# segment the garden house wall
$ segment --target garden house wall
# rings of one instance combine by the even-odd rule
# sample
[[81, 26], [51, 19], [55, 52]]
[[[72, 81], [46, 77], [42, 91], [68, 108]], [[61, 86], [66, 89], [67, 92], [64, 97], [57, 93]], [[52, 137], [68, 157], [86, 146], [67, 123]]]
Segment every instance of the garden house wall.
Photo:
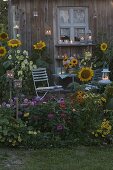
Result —
[[[63, 54], [59, 54], [61, 49], [57, 46], [59, 39], [59, 18], [58, 20], [59, 12], [59, 8], [68, 9], [76, 8], [86, 8], [87, 10], [86, 14], [87, 16], [87, 21], [86, 23], [87, 31], [90, 30], [92, 35], [92, 39], [95, 41], [98, 37], [97, 38], [98, 33], [106, 33], [109, 40], [112, 38], [113, 34], [113, 1], [109, 0], [55, 0], [12, 0], [9, 4], [9, 28], [10, 36], [12, 37], [16, 36], [17, 33], [19, 33], [25, 49], [31, 50], [33, 44], [38, 41], [41, 40], [46, 41], [49, 52], [49, 54], [54, 63], [56, 64], [56, 62], [55, 58]], [[67, 54], [70, 50], [69, 46], [63, 49], [63, 52], [67, 51]], [[45, 31], [48, 31], [46, 30], [51, 30], [51, 35], [45, 35]], [[74, 45], [72, 51], [78, 49]], [[80, 50], [83, 48], [82, 46], [78, 48]], [[72, 32], [70, 36], [73, 36]], [[15, 29], [15, 25], [17, 26]]]

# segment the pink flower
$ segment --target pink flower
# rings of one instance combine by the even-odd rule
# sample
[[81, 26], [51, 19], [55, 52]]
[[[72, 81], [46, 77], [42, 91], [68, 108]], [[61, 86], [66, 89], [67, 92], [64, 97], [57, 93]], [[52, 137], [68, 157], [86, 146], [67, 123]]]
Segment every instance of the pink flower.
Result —
[[48, 116], [49, 121], [50, 120], [54, 119], [54, 114], [53, 113], [49, 113]]
[[59, 131], [61, 131], [65, 128], [64, 127], [62, 124], [58, 124], [56, 128], [58, 132]]

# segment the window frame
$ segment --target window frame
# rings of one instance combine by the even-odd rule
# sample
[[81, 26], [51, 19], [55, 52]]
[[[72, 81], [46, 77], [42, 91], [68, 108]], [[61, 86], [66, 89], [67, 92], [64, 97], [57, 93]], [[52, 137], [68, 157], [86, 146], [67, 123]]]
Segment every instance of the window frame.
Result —
[[[57, 7], [57, 19], [58, 27], [57, 25], [58, 34], [58, 38], [57, 42], [58, 41], [61, 39], [60, 36], [61, 35], [60, 32], [61, 28], [69, 28], [70, 30], [70, 40], [75, 41], [74, 38], [75, 40], [75, 29], [77, 28], [81, 28], [85, 29], [85, 35], [87, 34], [89, 29], [88, 16], [88, 7]], [[74, 21], [73, 16], [74, 18], [74, 10], [84, 10], [85, 12], [85, 22], [83, 23], [77, 23], [79, 24], [72, 22]], [[70, 19], [70, 22], [66, 24], [60, 23], [60, 11], [62, 10], [69, 10], [69, 13], [70, 17], [69, 15]]]

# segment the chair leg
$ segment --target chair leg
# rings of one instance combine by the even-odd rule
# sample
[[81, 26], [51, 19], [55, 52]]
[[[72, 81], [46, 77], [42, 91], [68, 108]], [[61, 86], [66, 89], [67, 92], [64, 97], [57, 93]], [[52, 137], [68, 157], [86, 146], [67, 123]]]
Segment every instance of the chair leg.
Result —
[[[45, 93], [40, 99], [41, 100], [47, 95], [48, 91], [46, 92]], [[38, 97], [40, 97], [39, 94]]]

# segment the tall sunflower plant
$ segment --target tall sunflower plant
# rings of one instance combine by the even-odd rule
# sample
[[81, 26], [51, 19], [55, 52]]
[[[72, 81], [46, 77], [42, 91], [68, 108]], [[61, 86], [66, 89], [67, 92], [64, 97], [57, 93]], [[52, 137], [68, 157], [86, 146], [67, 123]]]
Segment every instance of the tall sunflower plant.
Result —
[[[25, 51], [21, 51], [20, 48], [22, 44], [22, 43], [19, 39], [19, 35], [17, 35], [17, 38], [13, 39], [9, 39], [7, 34], [5, 33], [1, 33], [0, 36], [0, 40], [1, 44], [0, 49], [0, 56], [2, 60], [2, 64], [5, 69], [5, 71], [11, 69], [13, 69], [15, 74], [16, 78], [23, 79], [26, 75], [29, 72], [34, 68], [36, 68], [36, 65], [34, 65], [32, 60], [31, 59], [28, 54], [28, 51], [24, 50]], [[8, 45], [5, 46], [1, 45], [4, 43]]]
[[47, 54], [47, 46], [45, 42], [41, 40], [37, 42], [33, 45], [33, 52], [32, 53], [33, 57], [33, 61], [36, 63], [37, 67], [47, 67], [45, 68], [49, 67], [49, 64], [51, 64], [51, 60], [49, 56], [51, 54]]
[[0, 36], [0, 64], [1, 68], [0, 69], [3, 68], [2, 74], [1, 76], [5, 74], [7, 70], [12, 70], [14, 71], [14, 75], [15, 79], [20, 79], [25, 84], [29, 84], [28, 81], [30, 82], [31, 78], [31, 73], [32, 69], [37, 68], [37, 67], [33, 62], [31, 58], [28, 53], [28, 51], [24, 50], [22, 51], [21, 49], [22, 43], [19, 39], [19, 35], [17, 33], [17, 38], [13, 39], [9, 39], [8, 35], [5, 33], [1, 33]]
[[92, 68], [93, 62], [91, 61], [92, 55], [93, 54], [89, 51], [85, 51], [84, 53], [84, 57], [81, 61], [80, 64], [80, 68], [78, 72], [78, 77], [81, 82], [86, 83], [92, 80], [92, 79], [94, 75], [94, 70]]
[[96, 41], [97, 39], [96, 44], [97, 45], [93, 46], [93, 56], [95, 56], [94, 66], [95, 64], [97, 69], [99, 68], [102, 68], [104, 63], [107, 63], [108, 66], [111, 62], [113, 54], [113, 37], [109, 38], [111, 37], [108, 38], [107, 33], [103, 32], [99, 32]]

